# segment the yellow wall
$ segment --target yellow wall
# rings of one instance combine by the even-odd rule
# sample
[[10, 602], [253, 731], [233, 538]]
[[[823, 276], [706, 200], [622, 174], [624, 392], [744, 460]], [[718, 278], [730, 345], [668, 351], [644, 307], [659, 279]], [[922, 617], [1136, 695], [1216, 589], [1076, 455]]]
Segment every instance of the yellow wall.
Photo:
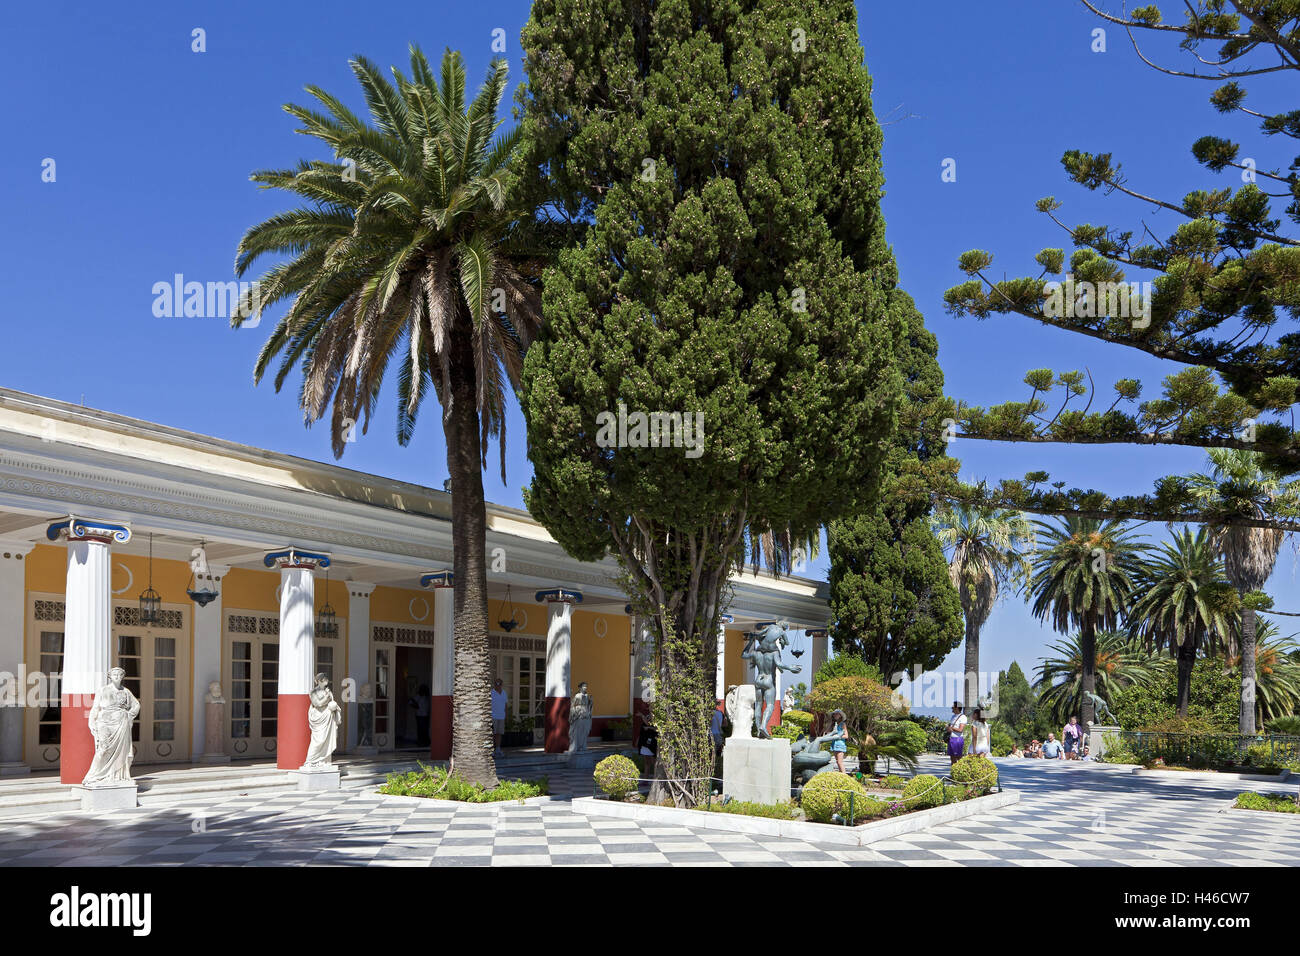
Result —
[[530, 592], [522, 601], [519, 596], [511, 594], [510, 603], [503, 599], [490, 599], [488, 605], [488, 629], [494, 631], [500, 631], [499, 620], [510, 620], [510, 609], [513, 604], [515, 620], [521, 622], [521, 626], [511, 633], [546, 637], [548, 628], [548, 604], [535, 602]]
[[[571, 689], [575, 693], [580, 682], [587, 682], [595, 703], [594, 713], [598, 715], [628, 715], [630, 659], [630, 619], [623, 615], [592, 612], [575, 609], [573, 613], [571, 651]], [[596, 635], [595, 625], [598, 617], [604, 620], [606, 628], [603, 638]]]
[[745, 663], [741, 656], [744, 642], [743, 629], [730, 629], [726, 630], [726, 644], [724, 658], [724, 691], [734, 685], [739, 685], [744, 682]]
[[[406, 624], [422, 627], [434, 627], [434, 590], [415, 588], [400, 588], [388, 586], [379, 586], [373, 591], [370, 601], [370, 617], [372, 622], [388, 622]], [[416, 613], [424, 615], [422, 620], [417, 620], [412, 614], [412, 606]]]

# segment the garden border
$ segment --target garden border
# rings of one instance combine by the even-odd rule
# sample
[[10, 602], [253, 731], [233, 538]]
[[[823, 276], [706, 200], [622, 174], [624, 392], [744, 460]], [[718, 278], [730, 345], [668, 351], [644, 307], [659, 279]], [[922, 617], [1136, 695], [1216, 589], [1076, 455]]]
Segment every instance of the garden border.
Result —
[[458, 808], [481, 808], [503, 806], [526, 806], [546, 804], [556, 800], [563, 800], [566, 798], [553, 795], [542, 795], [521, 800], [512, 799], [482, 802], [459, 801], [439, 798], [383, 793], [377, 789], [370, 791], [385, 800]]
[[1173, 779], [1204, 780], [1219, 780], [1280, 783], [1289, 780], [1292, 775], [1291, 770], [1284, 770], [1279, 774], [1263, 774], [1228, 771], [1209, 771], [1145, 768], [1138, 766], [1131, 771], [1134, 775]]
[[1000, 792], [850, 827], [795, 820], [782, 820], [725, 813], [613, 801], [594, 797], [574, 797], [571, 811], [578, 815], [614, 817], [638, 821], [795, 839], [813, 843], [863, 846], [1018, 803], [1020, 792], [1004, 790]]

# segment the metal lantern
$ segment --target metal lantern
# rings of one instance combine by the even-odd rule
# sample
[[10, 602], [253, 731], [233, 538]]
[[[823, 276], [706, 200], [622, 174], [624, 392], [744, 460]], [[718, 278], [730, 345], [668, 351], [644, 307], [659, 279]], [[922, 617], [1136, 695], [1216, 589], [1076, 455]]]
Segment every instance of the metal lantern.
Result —
[[[187, 595], [200, 607], [204, 607], [219, 596], [219, 592], [211, 587], [212, 577], [207, 563], [205, 543], [201, 541], [200, 545], [192, 550], [190, 563], [191, 569], [190, 585], [187, 589]], [[203, 577], [207, 577], [207, 583], [202, 582]]]
[[161, 619], [161, 596], [152, 588], [152, 533], [149, 542], [149, 587], [139, 595], [139, 622], [141, 626], [155, 626], [159, 624]]
[[327, 569], [326, 592], [326, 601], [318, 613], [315, 624], [316, 636], [330, 638], [337, 636], [339, 630], [335, 611], [328, 601], [329, 585], [329, 574]]
[[508, 634], [521, 625], [516, 618], [512, 601], [510, 585], [507, 585], [507, 593], [506, 604], [510, 610], [510, 615], [508, 619], [500, 619], [498, 622], [500, 628]]

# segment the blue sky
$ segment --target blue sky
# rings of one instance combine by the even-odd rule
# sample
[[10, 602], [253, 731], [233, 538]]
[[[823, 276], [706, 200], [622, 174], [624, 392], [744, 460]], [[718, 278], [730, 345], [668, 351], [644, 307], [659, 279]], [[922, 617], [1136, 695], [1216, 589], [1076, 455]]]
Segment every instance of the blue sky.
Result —
[[[253, 387], [250, 369], [269, 326], [232, 332], [223, 319], [155, 318], [153, 286], [178, 274], [201, 282], [230, 280], [236, 243], [246, 227], [286, 207], [286, 196], [254, 189], [248, 172], [319, 155], [280, 106], [308, 100], [303, 85], [321, 85], [360, 109], [360, 94], [346, 63], [357, 52], [382, 65], [405, 64], [408, 43], [418, 42], [433, 59], [447, 46], [462, 50], [475, 86], [487, 70], [494, 30], [504, 30], [513, 83], [521, 79], [518, 35], [529, 10], [524, 0], [464, 4], [395, 2], [368, 13], [351, 2], [216, 3], [22, 4], [7, 12], [5, 54], [0, 60], [7, 147], [0, 155], [6, 225], [0, 244], [6, 302], [0, 381], [2, 385], [310, 458], [332, 459], [325, 428], [304, 429], [294, 388]], [[942, 292], [965, 278], [955, 267], [959, 253], [977, 247], [995, 252], [994, 275], [1030, 275], [1039, 248], [1067, 245], [1058, 229], [1032, 207], [1048, 194], [1064, 201], [1063, 219], [1171, 231], [1175, 217], [1119, 196], [1094, 195], [1065, 181], [1058, 159], [1069, 148], [1115, 152], [1136, 188], [1173, 200], [1210, 182], [1187, 148], [1209, 131], [1240, 139], [1265, 169], [1291, 159], [1264, 145], [1249, 124], [1214, 113], [1205, 101], [1215, 84], [1161, 76], [1138, 62], [1121, 30], [1108, 28], [1106, 53], [1092, 52], [1095, 18], [1078, 3], [1004, 0], [993, 14], [985, 4], [933, 0], [919, 19], [914, 5], [863, 0], [859, 25], [885, 133], [886, 218], [901, 277], [938, 337], [949, 393], [981, 405], [1026, 397], [1021, 378], [1028, 368], [1089, 369], [1103, 390], [1120, 377], [1140, 377], [1154, 396], [1160, 378], [1180, 368], [1016, 318], [956, 319], [943, 312]], [[960, 439], [953, 447], [967, 478], [1016, 476], [1040, 467], [1073, 485], [1145, 492], [1161, 474], [1200, 469], [1204, 456], [1196, 449], [1063, 448], [995, 445]], [[395, 443], [393, 397], [389, 393], [369, 433], [347, 448], [342, 465], [440, 487], [446, 470], [440, 424], [428, 413], [408, 448]], [[1017, 657], [1028, 672], [1054, 636], [1013, 597], [995, 609], [982, 640], [982, 665], [993, 671]], [[493, 468], [485, 475], [489, 499], [518, 507], [530, 473], [517, 408], [510, 419], [507, 482]], [[1280, 608], [1292, 609], [1297, 562], [1288, 544], [1270, 586]], [[1249, 84], [1257, 108], [1286, 109], [1280, 82], [1269, 78]], [[941, 163], [956, 159], [957, 182], [941, 182]], [[193, 29], [205, 30], [206, 52], [191, 52]], [[1181, 65], [1171, 44], [1156, 48], [1166, 64]], [[56, 181], [41, 181], [46, 158], [55, 160]], [[824, 554], [810, 571], [825, 574]]]

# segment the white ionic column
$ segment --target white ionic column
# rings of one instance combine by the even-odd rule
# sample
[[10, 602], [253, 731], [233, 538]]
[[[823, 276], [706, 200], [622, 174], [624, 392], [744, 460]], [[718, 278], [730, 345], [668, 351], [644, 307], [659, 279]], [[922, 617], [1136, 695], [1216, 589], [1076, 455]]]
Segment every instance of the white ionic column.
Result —
[[[223, 621], [222, 614], [221, 581], [230, 570], [229, 566], [208, 564], [209, 575], [196, 576], [195, 586], [200, 589], [207, 588], [217, 593], [217, 597], [204, 606], [195, 603], [194, 616], [193, 678], [191, 692], [192, 708], [191, 759], [198, 761], [208, 756], [208, 762], [217, 762], [217, 754], [208, 754], [205, 744], [207, 737], [207, 710], [206, 697], [209, 685], [214, 682], [221, 684], [224, 695], [230, 688], [221, 671]], [[227, 731], [223, 728], [220, 739], [225, 739]]]
[[24, 664], [25, 588], [26, 556], [35, 548], [32, 542], [0, 538], [0, 682], [4, 682], [0, 689], [0, 776], [22, 775], [30, 772], [30, 767], [23, 762], [23, 734], [26, 681]]
[[277, 764], [278, 769], [298, 770], [305, 761], [310, 741], [308, 718], [309, 698], [314, 685], [314, 570], [330, 566], [328, 556], [290, 548], [266, 554], [263, 564], [280, 570], [281, 578], [278, 679]]
[[563, 753], [568, 751], [570, 689], [572, 612], [574, 604], [583, 601], [583, 595], [575, 589], [555, 588], [536, 592], [535, 599], [548, 602], [548, 625], [545, 680], [545, 751], [549, 753]]
[[716, 652], [715, 687], [715, 698], [721, 702], [726, 696], [725, 671], [726, 635], [727, 625], [734, 622], [734, 617], [728, 613], [721, 616], [718, 631]]
[[[362, 685], [374, 682], [371, 672], [371, 653], [370, 600], [376, 584], [363, 582], [347, 581], [349, 599], [347, 622], [347, 675], [353, 683], [353, 690], [345, 704], [348, 714], [346, 749], [352, 751], [356, 749], [359, 725], [358, 708], [358, 698]], [[342, 701], [342, 696], [336, 692], [336, 696]]]
[[65, 604], [64, 654], [61, 687], [60, 778], [64, 784], [81, 784], [94, 758], [94, 742], [87, 719], [95, 693], [106, 683], [111, 656], [111, 544], [129, 542], [132, 533], [126, 526], [70, 516], [67, 520], [49, 526], [46, 533], [49, 541], [66, 540], [68, 547]]
[[828, 631], [824, 628], [806, 630], [805, 634], [810, 646], [810, 661], [805, 682], [810, 689], [813, 685], [815, 674], [828, 657]]

